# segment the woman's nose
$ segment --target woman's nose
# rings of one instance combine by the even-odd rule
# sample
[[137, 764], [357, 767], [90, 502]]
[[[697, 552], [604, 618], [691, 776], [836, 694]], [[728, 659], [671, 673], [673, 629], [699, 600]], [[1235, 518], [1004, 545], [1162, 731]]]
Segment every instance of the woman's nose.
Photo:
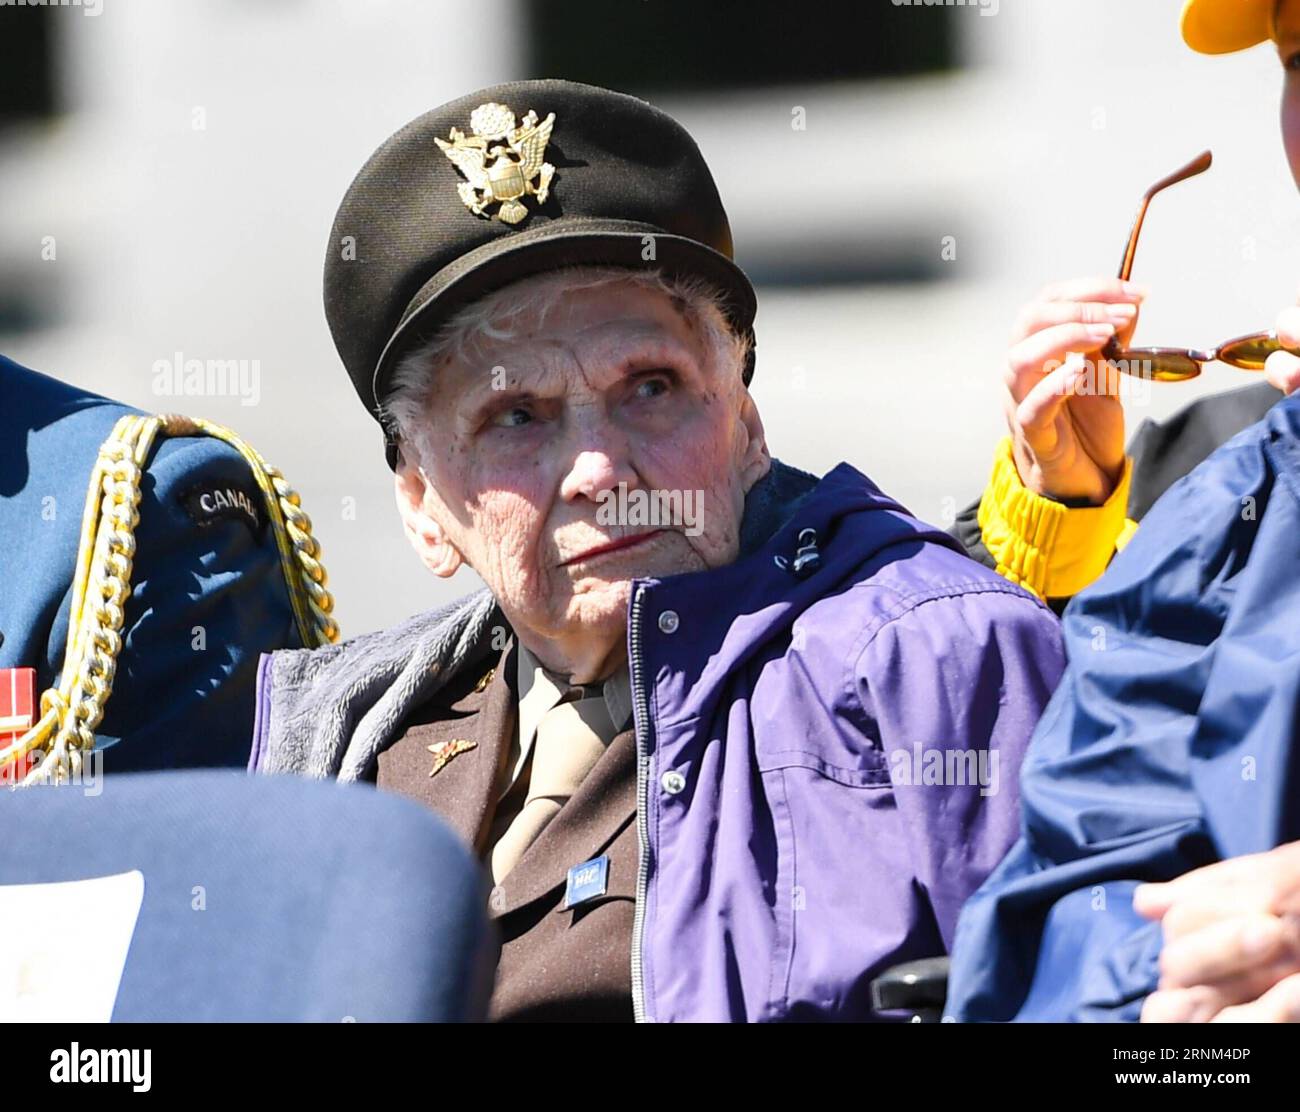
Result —
[[615, 490], [621, 482], [630, 487], [637, 485], [636, 474], [630, 463], [630, 451], [626, 436], [603, 420], [597, 424], [585, 423], [578, 430], [572, 446], [573, 455], [561, 487], [561, 494], [567, 501], [582, 496], [594, 501], [605, 492]]

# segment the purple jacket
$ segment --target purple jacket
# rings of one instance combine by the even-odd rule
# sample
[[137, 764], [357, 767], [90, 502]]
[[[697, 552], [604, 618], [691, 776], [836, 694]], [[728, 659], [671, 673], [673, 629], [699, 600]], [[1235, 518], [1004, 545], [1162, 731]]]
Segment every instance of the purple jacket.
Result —
[[[722, 569], [634, 582], [628, 631], [637, 736], [640, 863], [631, 973], [636, 1016], [648, 1020], [870, 1019], [869, 982], [892, 964], [948, 951], [960, 908], [1020, 834], [1017, 776], [1027, 741], [1064, 667], [1056, 618], [1034, 598], [967, 558], [947, 535], [914, 519], [850, 465], [840, 464], [822, 480], [777, 463], [747, 499], [740, 560]], [[476, 659], [501, 615], [485, 591], [445, 610], [339, 646], [274, 654], [263, 661], [253, 768], [359, 780], [415, 707], [468, 660]]]

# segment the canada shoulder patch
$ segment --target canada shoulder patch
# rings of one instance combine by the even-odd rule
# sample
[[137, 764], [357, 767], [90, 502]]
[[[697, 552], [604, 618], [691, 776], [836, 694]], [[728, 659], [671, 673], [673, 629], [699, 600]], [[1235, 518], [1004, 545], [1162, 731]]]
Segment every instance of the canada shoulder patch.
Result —
[[183, 492], [178, 499], [195, 524], [206, 527], [220, 520], [236, 520], [247, 526], [260, 539], [265, 523], [265, 512], [259, 492], [242, 484], [214, 482], [201, 483]]

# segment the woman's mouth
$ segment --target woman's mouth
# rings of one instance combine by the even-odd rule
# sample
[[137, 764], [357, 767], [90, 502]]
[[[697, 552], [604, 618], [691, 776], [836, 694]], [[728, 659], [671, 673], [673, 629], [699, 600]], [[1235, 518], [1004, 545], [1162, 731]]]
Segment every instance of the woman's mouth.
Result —
[[639, 545], [660, 534], [664, 530], [654, 530], [648, 532], [626, 536], [588, 549], [564, 561], [560, 566], [568, 566], [586, 561], [605, 554]]

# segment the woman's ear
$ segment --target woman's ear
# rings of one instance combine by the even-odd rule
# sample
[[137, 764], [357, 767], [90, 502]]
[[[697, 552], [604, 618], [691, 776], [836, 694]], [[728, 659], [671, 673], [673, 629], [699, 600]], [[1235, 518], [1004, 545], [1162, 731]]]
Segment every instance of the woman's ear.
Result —
[[767, 474], [771, 465], [771, 457], [766, 441], [764, 428], [757, 406], [747, 388], [742, 388], [740, 420], [747, 438], [740, 467], [743, 492], [748, 493], [755, 483]]
[[406, 536], [422, 561], [434, 574], [444, 578], [452, 576], [463, 563], [463, 556], [448, 538], [444, 529], [429, 512], [429, 503], [435, 497], [421, 468], [409, 458], [412, 453], [404, 451], [399, 454], [399, 464], [395, 474], [395, 498]]

